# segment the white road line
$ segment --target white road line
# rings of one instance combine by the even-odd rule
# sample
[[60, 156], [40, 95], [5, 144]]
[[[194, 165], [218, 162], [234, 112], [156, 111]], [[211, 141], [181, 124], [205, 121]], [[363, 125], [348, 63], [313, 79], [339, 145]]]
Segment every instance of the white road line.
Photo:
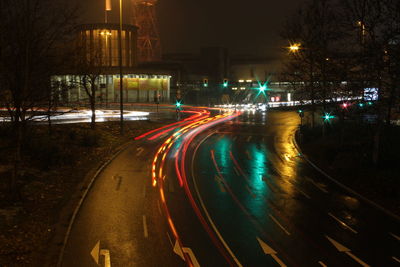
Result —
[[172, 248], [174, 248], [174, 245], [170, 236], [168, 232], [166, 232], [167, 235]]
[[255, 195], [249, 187], [249, 186], [246, 185], [246, 188], [252, 197], [255, 198], [256, 195]]
[[144, 236], [146, 238], [148, 238], [148, 233], [147, 224], [146, 215], [143, 215], [143, 222]]
[[157, 202], [158, 210], [160, 214], [161, 216], [162, 214], [161, 208], [160, 204], [159, 199]]
[[328, 266], [321, 261], [318, 262], [321, 266], [326, 267]]
[[312, 179], [307, 177], [306, 179], [320, 190], [325, 193], [329, 193], [328, 192], [324, 187], [317, 183]]
[[240, 177], [240, 174], [236, 167], [233, 167], [234, 171], [238, 177], [239, 175]]
[[235, 262], [238, 267], [242, 267], [243, 266], [232, 251], [226, 242], [223, 238], [221, 234], [218, 230], [215, 224], [207, 210], [200, 193], [197, 184], [194, 173], [194, 167], [193, 169], [195, 156], [197, 152], [197, 148], [210, 136], [213, 134], [210, 134], [200, 142], [200, 143], [195, 150], [193, 154], [191, 165], [192, 165], [191, 172], [192, 178], [194, 185], [195, 191], [198, 197], [201, 206], [211, 226], [221, 242], [232, 258]]
[[234, 141], [238, 140], [237, 139], [237, 136], [235, 136], [231, 139]]
[[250, 142], [250, 141], [252, 137], [253, 136], [249, 136], [246, 141], [249, 142]]
[[225, 193], [226, 191], [223, 183], [221, 179], [218, 175], [215, 175], [215, 179], [222, 193], [223, 192]]
[[147, 197], [146, 196], [146, 183], [143, 187], [143, 198]]
[[399, 263], [400, 263], [400, 260], [394, 256], [393, 255], [392, 259]]
[[262, 140], [263, 143], [265, 143], [265, 137], [263, 137]]
[[295, 191], [296, 190], [306, 197], [306, 198], [311, 199], [311, 197], [306, 193], [300, 189], [299, 189], [295, 187]]
[[400, 237], [392, 233], [388, 233], [397, 240], [400, 241]]
[[328, 213], [328, 215], [338, 222], [345, 228], [346, 228], [355, 234], [358, 234], [358, 232], [349, 226], [344, 222], [339, 219], [332, 214], [330, 213]]
[[270, 214], [269, 213], [269, 217], [283, 230], [287, 235], [291, 235], [290, 234], [279, 222], [275, 217]]
[[137, 151], [136, 156], [138, 156], [145, 150], [143, 148], [139, 148], [137, 149], [138, 153]]

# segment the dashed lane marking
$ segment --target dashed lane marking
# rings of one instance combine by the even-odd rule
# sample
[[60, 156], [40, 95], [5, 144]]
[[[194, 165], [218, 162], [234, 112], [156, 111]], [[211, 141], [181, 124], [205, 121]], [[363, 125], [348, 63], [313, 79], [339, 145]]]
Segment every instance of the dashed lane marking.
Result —
[[146, 238], [148, 238], [148, 233], [147, 222], [146, 215], [144, 215], [142, 216], [143, 220], [143, 224], [144, 236]]
[[400, 263], [400, 260], [394, 256], [393, 255], [392, 259], [397, 262]]
[[290, 232], [287, 231], [282, 225], [273, 215], [269, 214], [269, 217], [283, 230], [287, 235], [291, 235]]
[[355, 234], [357, 234], [359, 233], [344, 222], [342, 221], [338, 218], [332, 214], [330, 213], [328, 213], [328, 215], [338, 222], [345, 228], [349, 230]]
[[321, 266], [326, 267], [328, 266], [321, 261], [318, 262]]
[[248, 150], [246, 150], [246, 154], [248, 159], [251, 160], [251, 156]]
[[240, 174], [236, 167], [233, 167], [234, 171], [238, 177], [239, 175], [240, 177]]
[[249, 186], [246, 185], [246, 188], [247, 190], [254, 199], [256, 196], [249, 187]]
[[324, 193], [329, 193], [328, 190], [326, 190], [323, 184], [317, 183], [312, 179], [308, 177], [306, 179], [321, 191]]
[[158, 210], [160, 214], [161, 215], [162, 215], [161, 208], [159, 200], [157, 202]]
[[400, 241], [400, 237], [392, 233], [388, 233], [397, 240]]

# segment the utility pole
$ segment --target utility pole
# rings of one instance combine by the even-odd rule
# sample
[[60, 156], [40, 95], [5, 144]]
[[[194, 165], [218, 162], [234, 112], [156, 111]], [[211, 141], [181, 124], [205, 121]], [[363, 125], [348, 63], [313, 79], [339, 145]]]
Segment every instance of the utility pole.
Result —
[[118, 34], [119, 50], [119, 60], [120, 88], [120, 131], [121, 135], [122, 135], [124, 131], [124, 127], [123, 106], [123, 82], [122, 63], [122, 21], [123, 23], [122, 14], [122, 0], [120, 0], [120, 25]]

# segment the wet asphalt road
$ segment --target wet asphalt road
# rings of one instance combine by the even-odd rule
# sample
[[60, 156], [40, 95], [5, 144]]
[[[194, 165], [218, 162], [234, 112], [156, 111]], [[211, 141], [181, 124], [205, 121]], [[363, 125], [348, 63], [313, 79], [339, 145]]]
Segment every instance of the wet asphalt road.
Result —
[[[189, 147], [185, 161], [189, 187], [195, 204], [190, 203], [184, 189], [178, 184], [174, 166], [174, 147], [166, 158], [165, 198], [171, 217], [181, 238], [182, 245], [192, 251], [200, 266], [227, 266], [234, 265], [249, 266], [400, 266], [400, 223], [394, 219], [331, 182], [308, 164], [298, 152], [293, 143], [293, 134], [298, 125], [298, 115], [293, 112], [270, 112], [266, 113], [246, 113], [234, 120], [209, 129], [197, 136]], [[117, 157], [103, 172], [90, 192], [78, 216], [65, 251], [63, 266], [97, 266], [90, 253], [95, 244], [100, 240], [100, 248], [110, 250], [112, 266], [185, 266], [184, 262], [173, 250], [175, 241], [166, 221], [157, 192], [150, 183], [151, 162], [157, 148], [169, 135], [167, 134], [154, 141], [138, 141]], [[199, 210], [193, 210], [194, 204]]]

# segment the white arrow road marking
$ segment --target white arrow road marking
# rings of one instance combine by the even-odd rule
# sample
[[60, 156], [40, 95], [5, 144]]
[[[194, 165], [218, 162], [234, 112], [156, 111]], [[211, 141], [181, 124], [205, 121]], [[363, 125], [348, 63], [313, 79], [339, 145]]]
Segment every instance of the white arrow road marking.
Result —
[[192, 262], [195, 267], [200, 267], [200, 265], [197, 260], [192, 250], [193, 249], [191, 249], [187, 247], [183, 247], [182, 249], [184, 253], [188, 254]]
[[178, 256], [182, 258], [182, 260], [185, 260], [182, 249], [181, 248], [177, 240], [176, 240], [175, 244], [173, 248], [174, 253], [178, 255]]
[[175, 253], [185, 261], [184, 254], [182, 253], [186, 253], [189, 257], [191, 261], [195, 267], [200, 267], [200, 265], [197, 260], [191, 248], [185, 247], [181, 247], [176, 239], [175, 244], [173, 249], [174, 253]]
[[270, 255], [281, 267], [285, 267], [288, 265], [286, 265], [275, 255], [278, 253], [263, 241], [259, 238], [257, 236], [257, 241], [258, 241], [260, 245], [263, 250], [263, 251], [266, 255]]
[[143, 222], [144, 236], [146, 238], [148, 238], [148, 234], [147, 223], [146, 215], [143, 215], [142, 218], [143, 218]]
[[104, 263], [105, 261], [105, 267], [111, 267], [110, 253], [109, 250], [105, 249], [100, 249], [100, 241], [98, 241], [90, 253], [97, 265], [99, 264], [99, 258], [100, 256], [104, 256], [105, 258]]
[[110, 254], [109, 250], [103, 249], [100, 250], [100, 255], [104, 256], [105, 258], [105, 267], [111, 267], [111, 263]]
[[371, 266], [364, 262], [353, 254], [352, 254], [350, 249], [344, 246], [331, 238], [327, 236], [325, 236], [339, 252], [343, 252], [345, 253], [362, 266], [366, 267], [370, 267]]
[[339, 219], [332, 214], [330, 213], [327, 214], [338, 222], [345, 228], [356, 234], [358, 234], [358, 232], [357, 231], [353, 229], [344, 222]]
[[288, 235], [290, 235], [290, 231], [289, 233], [282, 225], [273, 215], [269, 214], [269, 216], [282, 230]]
[[389, 233], [390, 235], [399, 241], [400, 241], [400, 237], [392, 233]]
[[97, 265], [99, 260], [100, 245], [100, 241], [98, 241], [90, 253], [92, 257], [96, 263]]
[[321, 261], [318, 262], [321, 266], [326, 267], [328, 266]]
[[400, 263], [400, 260], [394, 256], [393, 255], [392, 259], [399, 263]]

